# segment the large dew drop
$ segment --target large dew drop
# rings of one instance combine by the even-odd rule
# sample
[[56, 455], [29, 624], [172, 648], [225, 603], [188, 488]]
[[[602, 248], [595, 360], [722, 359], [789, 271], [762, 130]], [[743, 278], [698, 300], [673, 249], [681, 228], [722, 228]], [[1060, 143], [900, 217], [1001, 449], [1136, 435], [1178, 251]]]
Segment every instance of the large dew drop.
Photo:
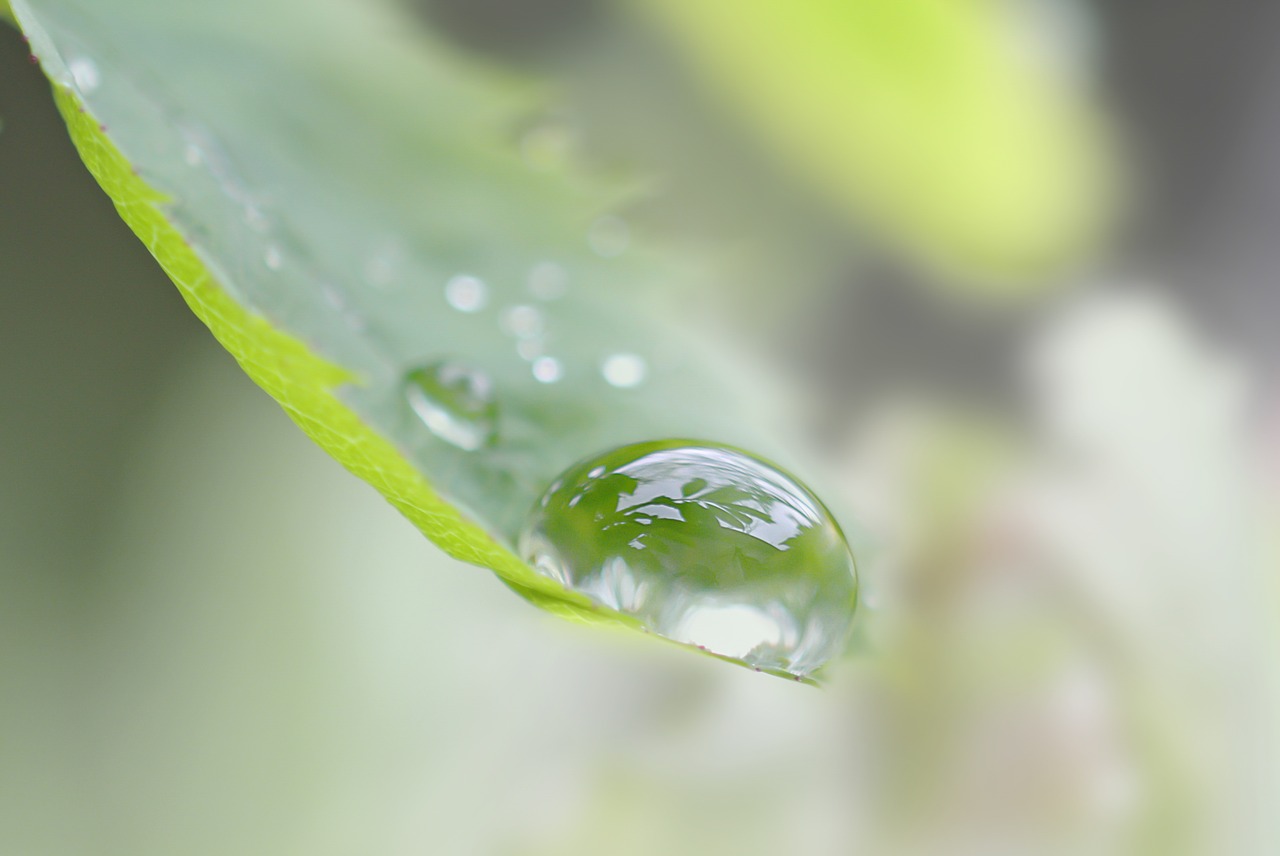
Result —
[[490, 379], [483, 372], [452, 362], [442, 360], [410, 372], [406, 379], [406, 396], [413, 410], [432, 433], [449, 443], [466, 451], [474, 451], [494, 441], [497, 424], [497, 407]]
[[854, 560], [841, 530], [815, 495], [782, 470], [739, 450], [712, 443], [676, 440], [629, 445], [577, 464], [557, 479], [535, 507], [520, 539], [521, 554], [538, 571], [612, 609], [637, 617], [649, 631], [764, 669], [804, 677], [844, 650], [858, 599]]

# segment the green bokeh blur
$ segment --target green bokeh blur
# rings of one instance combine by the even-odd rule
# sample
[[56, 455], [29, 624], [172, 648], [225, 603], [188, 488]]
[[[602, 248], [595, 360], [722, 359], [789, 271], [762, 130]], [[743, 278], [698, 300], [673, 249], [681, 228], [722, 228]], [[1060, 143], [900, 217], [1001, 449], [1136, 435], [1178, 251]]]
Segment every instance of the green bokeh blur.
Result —
[[[1023, 340], [986, 358], [993, 327], [926, 288], [881, 291], [874, 269], [831, 290], [791, 315], [777, 351], [816, 402], [807, 413], [831, 481], [879, 545], [869, 560], [863, 624], [874, 653], [840, 666], [822, 691], [779, 681], [625, 634], [573, 627], [531, 608], [486, 573], [446, 559], [376, 495], [313, 447], [200, 327], [77, 161], [41, 76], [13, 31], [0, 31], [0, 645], [0, 854], [833, 854], [1265, 854], [1277, 840], [1280, 698], [1275, 659], [1276, 439], [1252, 412], [1275, 406], [1266, 337], [1249, 337], [1249, 316], [1267, 315], [1276, 260], [1260, 242], [1252, 281], [1207, 249], [1188, 264], [1172, 227], [1125, 258], [1100, 260], [1102, 287], [1082, 276], [1083, 297], [1016, 320]], [[986, 398], [992, 360], [1024, 368], [1039, 382], [1016, 418]], [[1157, 280], [1154, 291], [1113, 287], [1131, 267]], [[1181, 228], [1200, 236], [1243, 232], [1224, 219]], [[898, 347], [861, 351], [867, 326]], [[1249, 181], [1219, 181], [1247, 200]], [[1244, 305], [1243, 317], [1202, 307]]]

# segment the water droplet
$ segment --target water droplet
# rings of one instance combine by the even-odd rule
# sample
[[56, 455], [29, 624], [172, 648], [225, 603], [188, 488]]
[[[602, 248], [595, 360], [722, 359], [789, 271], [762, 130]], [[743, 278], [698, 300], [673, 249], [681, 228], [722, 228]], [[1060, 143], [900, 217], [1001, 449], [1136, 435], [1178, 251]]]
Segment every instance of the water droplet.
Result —
[[598, 255], [605, 258], [611, 258], [621, 255], [627, 248], [630, 241], [630, 230], [625, 221], [615, 215], [605, 215], [596, 219], [589, 229], [587, 238], [590, 248]]
[[541, 383], [555, 383], [563, 377], [563, 368], [559, 360], [549, 356], [541, 356], [534, 360], [531, 367], [534, 378]]
[[609, 356], [603, 363], [601, 367], [602, 374], [606, 381], [613, 386], [621, 388], [629, 388], [637, 386], [643, 382], [647, 373], [647, 365], [643, 358], [635, 354], [627, 353], [620, 353]]
[[464, 274], [459, 274], [451, 278], [445, 285], [445, 297], [450, 306], [461, 312], [472, 313], [479, 311], [486, 305], [488, 298], [488, 289], [484, 282], [475, 276]]
[[272, 270], [280, 270], [283, 265], [283, 256], [281, 250], [276, 245], [268, 245], [264, 252], [264, 262], [267, 267]]
[[528, 286], [531, 293], [539, 300], [548, 301], [558, 299], [566, 293], [568, 280], [567, 272], [563, 266], [555, 262], [545, 261], [537, 264], [531, 269], [528, 278]]
[[203, 154], [200, 148], [194, 143], [190, 143], [185, 146], [183, 157], [186, 164], [191, 167], [198, 167], [203, 161]]
[[101, 83], [101, 75], [97, 65], [93, 60], [85, 57], [78, 57], [69, 61], [68, 69], [76, 86], [82, 94], [88, 95], [97, 90]]
[[496, 436], [497, 408], [491, 380], [483, 372], [451, 361], [439, 361], [412, 371], [406, 378], [406, 396], [414, 411], [433, 434], [461, 449], [473, 451], [491, 443]]
[[837, 524], [815, 495], [788, 474], [744, 452], [712, 443], [674, 440], [624, 446], [571, 467], [535, 506], [520, 538], [521, 555], [539, 572], [605, 606], [638, 617], [645, 628], [676, 641], [698, 646], [756, 667], [806, 676], [842, 652], [849, 635], [857, 599], [857, 577], [852, 554]]
[[521, 339], [527, 339], [536, 337], [542, 332], [543, 326], [542, 314], [536, 308], [526, 305], [519, 305], [510, 308], [503, 313], [501, 324], [508, 333]]

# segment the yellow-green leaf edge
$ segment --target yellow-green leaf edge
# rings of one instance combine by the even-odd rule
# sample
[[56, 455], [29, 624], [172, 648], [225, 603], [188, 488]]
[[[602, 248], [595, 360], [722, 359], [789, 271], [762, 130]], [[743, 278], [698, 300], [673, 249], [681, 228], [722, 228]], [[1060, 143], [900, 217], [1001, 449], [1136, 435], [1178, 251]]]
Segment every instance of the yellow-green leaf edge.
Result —
[[[164, 215], [165, 194], [147, 184], [70, 87], [51, 81], [55, 103], [67, 126], [72, 141], [87, 169], [112, 201], [118, 213], [174, 282], [185, 302], [255, 383], [270, 394], [302, 431], [354, 475], [371, 485], [431, 541], [455, 559], [487, 568], [534, 605], [563, 618], [599, 626], [645, 630], [637, 618], [603, 607], [537, 573], [502, 543], [436, 493], [415, 467], [334, 393], [342, 385], [359, 382], [357, 375], [313, 353], [305, 344], [236, 302], [219, 284], [192, 245]], [[752, 668], [742, 661], [653, 634], [645, 635], [741, 667]], [[820, 684], [824, 669], [802, 677], [771, 668], [754, 669], [813, 687]], [[0, 15], [14, 21], [7, 0], [0, 0]]]
[[161, 210], [167, 198], [140, 177], [97, 120], [87, 112], [72, 89], [53, 82], [54, 99], [84, 164], [113, 202], [122, 219], [149, 250], [178, 289], [186, 303], [252, 379], [279, 403], [289, 417], [315, 442], [353, 474], [371, 485], [444, 552], [462, 561], [486, 567], [535, 604], [557, 614], [582, 621], [633, 624], [634, 620], [597, 606], [534, 571], [513, 552], [436, 493], [414, 466], [387, 440], [373, 430], [334, 393], [341, 385], [361, 382], [353, 373], [316, 355], [305, 344], [236, 302], [220, 285], [195, 250]]

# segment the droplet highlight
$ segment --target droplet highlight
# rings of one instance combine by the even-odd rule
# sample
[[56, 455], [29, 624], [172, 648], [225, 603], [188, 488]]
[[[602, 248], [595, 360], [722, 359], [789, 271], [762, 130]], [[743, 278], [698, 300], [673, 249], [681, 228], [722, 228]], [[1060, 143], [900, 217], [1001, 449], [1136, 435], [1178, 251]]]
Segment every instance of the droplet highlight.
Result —
[[630, 353], [619, 353], [611, 355], [604, 360], [601, 366], [601, 372], [606, 382], [615, 387], [622, 388], [632, 388], [640, 385], [646, 379], [648, 368], [644, 359], [638, 355]]
[[69, 61], [67, 66], [76, 87], [83, 95], [89, 95], [95, 92], [101, 84], [101, 74], [97, 65], [93, 60], [86, 57], [77, 57]]
[[784, 470], [742, 451], [714, 443], [673, 440], [629, 445], [582, 462], [567, 470], [535, 505], [519, 541], [521, 554], [534, 569], [600, 604], [638, 618], [646, 630], [766, 670], [805, 678], [844, 650], [851, 631], [858, 591], [855, 562], [839, 526], [815, 495]]
[[439, 361], [414, 370], [407, 375], [405, 386], [407, 400], [415, 413], [433, 434], [454, 446], [467, 451], [474, 451], [494, 442], [497, 432], [497, 407], [492, 382], [484, 372], [452, 361]]
[[531, 368], [535, 380], [547, 384], [558, 382], [563, 377], [563, 366], [556, 358], [548, 356], [542, 356], [533, 360]]
[[459, 274], [449, 279], [445, 286], [444, 293], [446, 301], [449, 305], [460, 312], [469, 313], [479, 312], [488, 302], [488, 289], [485, 283], [477, 277], [466, 274]]

